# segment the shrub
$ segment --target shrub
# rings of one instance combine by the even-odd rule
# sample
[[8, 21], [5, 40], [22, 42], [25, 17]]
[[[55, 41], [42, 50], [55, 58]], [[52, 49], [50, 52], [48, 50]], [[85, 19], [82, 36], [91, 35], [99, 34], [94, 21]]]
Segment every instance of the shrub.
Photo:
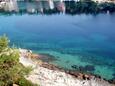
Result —
[[33, 84], [29, 81], [24, 78], [24, 76], [28, 74], [32, 69], [33, 68], [27, 67], [29, 68], [25, 68], [22, 64], [19, 63], [19, 51], [16, 49], [10, 48], [8, 45], [9, 42], [7, 37], [4, 35], [5, 36], [1, 36], [0, 39], [0, 86], [12, 86], [12, 84], [18, 82], [17, 84], [20, 86], [37, 86]]
[[18, 80], [17, 84], [20, 86], [39, 86], [37, 84], [33, 84], [32, 82], [27, 80], [23, 77], [22, 77]]
[[7, 35], [2, 35], [4, 36], [0, 36], [0, 52], [2, 52], [2, 50], [6, 49], [8, 46], [9, 41], [7, 37], [5, 36]]

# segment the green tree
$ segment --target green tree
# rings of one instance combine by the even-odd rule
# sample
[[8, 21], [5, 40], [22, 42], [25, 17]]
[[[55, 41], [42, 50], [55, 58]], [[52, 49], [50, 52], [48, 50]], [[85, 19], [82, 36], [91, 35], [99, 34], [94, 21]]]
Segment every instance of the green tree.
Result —
[[8, 48], [8, 45], [9, 41], [7, 37], [5, 36], [7, 35], [2, 35], [4, 36], [0, 36], [0, 51], [1, 53], [4, 49]]
[[19, 51], [16, 49], [10, 48], [8, 45], [9, 41], [7, 37], [4, 35], [5, 36], [1, 36], [0, 39], [0, 86], [13, 86], [11, 85], [15, 83], [18, 84], [20, 86], [37, 86], [33, 84], [29, 81], [24, 78], [24, 76], [28, 74], [31, 70], [31, 68], [26, 68], [20, 63], [19, 62]]

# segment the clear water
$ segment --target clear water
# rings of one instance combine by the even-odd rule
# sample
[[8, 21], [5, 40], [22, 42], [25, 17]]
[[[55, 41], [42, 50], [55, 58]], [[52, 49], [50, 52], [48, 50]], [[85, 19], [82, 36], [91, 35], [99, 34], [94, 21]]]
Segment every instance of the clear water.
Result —
[[74, 65], [83, 66], [87, 65], [91, 65], [95, 66], [95, 71], [88, 71], [97, 74], [103, 77], [103, 78], [110, 79], [115, 78], [115, 27], [115, 15], [104, 14], [92, 15], [80, 14], [82, 15], [73, 15], [75, 16], [65, 14], [61, 14], [43, 15], [40, 14], [36, 15], [30, 15], [26, 14], [22, 15], [16, 15], [14, 14], [9, 16], [4, 15], [0, 15], [0, 35], [5, 34], [3, 33], [7, 34], [11, 41], [11, 45], [14, 45], [13, 44], [18, 47], [30, 49], [37, 53], [44, 53], [49, 54], [54, 56], [57, 60], [54, 61], [50, 63], [52, 63], [59, 66], [64, 68], [73, 70], [71, 66]]

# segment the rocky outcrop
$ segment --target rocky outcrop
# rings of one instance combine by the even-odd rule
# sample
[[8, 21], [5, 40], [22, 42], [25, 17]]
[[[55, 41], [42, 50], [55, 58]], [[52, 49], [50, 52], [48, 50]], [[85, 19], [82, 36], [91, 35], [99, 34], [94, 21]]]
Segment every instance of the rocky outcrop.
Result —
[[[37, 56], [38, 57], [39, 55], [38, 56], [34, 55], [32, 56], [34, 57], [27, 57], [26, 52], [28, 53], [28, 51], [23, 51], [23, 53], [21, 52], [20, 62], [25, 66], [31, 66], [33, 67], [33, 71], [29, 74], [31, 75], [26, 76], [26, 80], [27, 79], [31, 81], [36, 84], [40, 84], [40, 86], [46, 86], [47, 83], [47, 86], [114, 86], [114, 84], [110, 84], [110, 83], [114, 83], [114, 80], [109, 81], [109, 82], [105, 80], [100, 77], [90, 74], [81, 73], [73, 70], [74, 71], [66, 70], [65, 70], [56, 66], [52, 64], [50, 64], [46, 62], [40, 62], [39, 64], [38, 59], [38, 58], [36, 59], [38, 60], [35, 60]], [[90, 70], [93, 70], [92, 66], [86, 66], [86, 68], [92, 67], [91, 68]], [[34, 59], [34, 60], [31, 59], [35, 58]]]

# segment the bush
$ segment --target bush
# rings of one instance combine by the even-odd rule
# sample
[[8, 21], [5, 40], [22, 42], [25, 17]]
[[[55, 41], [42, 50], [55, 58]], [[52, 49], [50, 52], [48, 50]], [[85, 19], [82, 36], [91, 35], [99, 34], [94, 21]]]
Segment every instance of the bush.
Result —
[[4, 35], [5, 36], [1, 36], [0, 39], [0, 86], [12, 86], [13, 83], [19, 82], [20, 83], [16, 83], [20, 86], [37, 86], [33, 84], [29, 81], [24, 78], [24, 76], [28, 74], [32, 69], [33, 68], [27, 67], [29, 68], [25, 68], [22, 64], [19, 63], [19, 51], [16, 49], [10, 48], [8, 45], [9, 42], [7, 37]]
[[2, 52], [2, 50], [6, 49], [8, 46], [9, 41], [7, 37], [5, 36], [7, 35], [2, 35], [4, 36], [0, 36], [0, 52]]
[[32, 82], [27, 80], [23, 77], [19, 79], [17, 83], [19, 86], [39, 86], [37, 84], [33, 84]]

